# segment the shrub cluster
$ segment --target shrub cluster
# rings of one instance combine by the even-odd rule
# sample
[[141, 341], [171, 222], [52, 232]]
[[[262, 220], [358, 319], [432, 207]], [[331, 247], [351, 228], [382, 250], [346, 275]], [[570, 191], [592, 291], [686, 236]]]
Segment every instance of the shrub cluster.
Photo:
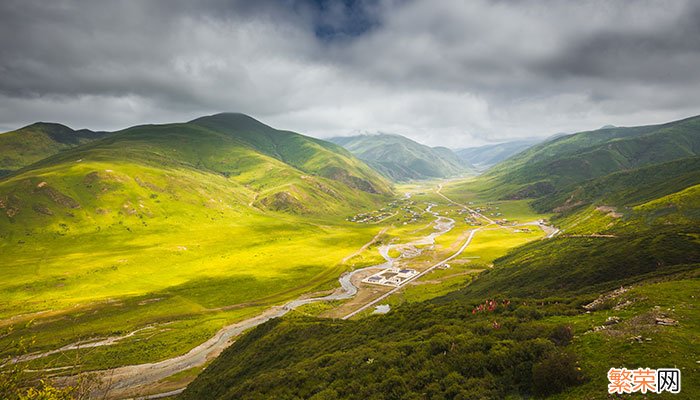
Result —
[[[580, 382], [582, 377], [574, 356], [562, 349], [571, 339], [572, 333], [569, 327], [548, 325], [522, 311], [515, 302], [490, 300], [485, 302], [487, 312], [470, 313], [475, 307], [454, 302], [446, 304], [415, 304], [401, 307], [383, 317], [372, 317], [357, 321], [340, 321], [305, 318], [289, 318], [270, 322], [257, 328], [226, 351], [183, 393], [182, 398], [255, 399], [443, 399], [504, 398], [510, 395], [544, 395], [557, 392]], [[549, 308], [562, 306], [546, 303], [540, 312], [547, 314]]]

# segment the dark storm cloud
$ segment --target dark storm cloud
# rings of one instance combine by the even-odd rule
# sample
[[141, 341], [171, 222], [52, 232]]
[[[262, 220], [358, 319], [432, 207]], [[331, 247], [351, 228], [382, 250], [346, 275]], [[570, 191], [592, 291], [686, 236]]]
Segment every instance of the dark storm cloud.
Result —
[[52, 120], [99, 129], [114, 129], [138, 123], [186, 120], [199, 115], [226, 110], [246, 112], [274, 125], [320, 136], [366, 131], [397, 132], [429, 143], [460, 146], [507, 137], [530, 136], [592, 128], [611, 123], [616, 125], [658, 122], [700, 113], [700, 6], [699, 2], [649, 0], [564, 2], [549, 0], [501, 1], [313, 0], [207, 1], [162, 0], [140, 1], [7, 1], [0, 2], [0, 128], [10, 129], [36, 120]]
[[700, 6], [690, 9], [673, 23], [654, 30], [640, 32], [606, 31], [595, 33], [587, 37], [575, 39], [567, 49], [554, 58], [539, 65], [545, 73], [558, 78], [570, 76], [595, 77], [636, 81], [642, 80], [686, 82], [687, 77], [696, 76], [697, 64], [688, 63], [688, 58], [696, 59], [700, 53]]

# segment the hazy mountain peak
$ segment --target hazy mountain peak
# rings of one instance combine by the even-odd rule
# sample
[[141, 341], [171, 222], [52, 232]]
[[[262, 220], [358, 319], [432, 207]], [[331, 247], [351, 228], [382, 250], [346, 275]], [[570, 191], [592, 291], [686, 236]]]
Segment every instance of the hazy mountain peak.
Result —
[[471, 165], [459, 159], [453, 151], [444, 147], [431, 147], [417, 142], [409, 138], [397, 134], [383, 133], [372, 135], [361, 135], [331, 138], [327, 140], [344, 147], [359, 158], [367, 162], [384, 175], [396, 181], [402, 181], [418, 179], [439, 178], [458, 175], [468, 172], [473, 172]]

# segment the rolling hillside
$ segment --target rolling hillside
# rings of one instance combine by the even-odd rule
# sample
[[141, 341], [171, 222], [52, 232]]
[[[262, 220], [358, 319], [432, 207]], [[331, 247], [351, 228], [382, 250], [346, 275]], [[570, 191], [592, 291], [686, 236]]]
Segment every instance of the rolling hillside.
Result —
[[59, 152], [110, 135], [106, 132], [95, 132], [84, 129], [76, 131], [61, 124], [39, 122], [13, 131], [0, 134], [0, 176], [4, 175], [29, 165]]
[[699, 155], [700, 151], [700, 116], [664, 124], [626, 128], [611, 128], [579, 133], [558, 138], [535, 146], [507, 160], [490, 170], [485, 177], [496, 185], [501, 184], [500, 190], [502, 195], [514, 198], [534, 198], [560, 190], [570, 185], [616, 172], [633, 169]]
[[677, 192], [696, 184], [700, 183], [700, 157], [690, 157], [664, 163], [656, 164], [640, 168], [617, 172], [561, 188], [550, 194], [534, 201], [532, 206], [542, 211], [548, 211], [552, 210], [561, 211], [592, 204], [620, 207], [632, 207], [651, 200]]
[[485, 169], [498, 163], [533, 146], [542, 141], [537, 139], [530, 139], [528, 140], [520, 140], [474, 147], [460, 149], [455, 151], [458, 156], [466, 162], [480, 169]]
[[[482, 398], [489, 399], [526, 397], [568, 399], [608, 399], [606, 373], [611, 365], [648, 365], [655, 367], [671, 362], [687, 376], [681, 398], [694, 398], [698, 393], [697, 370], [693, 338], [700, 325], [696, 310], [699, 304], [696, 294], [700, 284], [699, 197], [697, 185], [673, 195], [664, 196], [636, 208], [637, 216], [629, 220], [613, 218], [602, 225], [613, 235], [596, 236], [599, 227], [590, 226], [575, 236], [536, 241], [511, 251], [462, 289], [431, 301], [404, 304], [386, 315], [366, 317], [355, 321], [338, 321], [300, 317], [270, 322], [254, 330], [225, 351], [179, 398], [196, 399], [206, 394], [217, 399], [251, 399], [260, 397], [361, 399], [382, 392], [377, 398]], [[660, 207], [666, 210], [663, 219], [645, 220]], [[596, 209], [579, 210], [579, 217], [595, 219]], [[659, 325], [658, 321], [666, 321], [673, 326]]]
[[[86, 146], [63, 152], [37, 163], [31, 169], [9, 177], [0, 183], [6, 208], [12, 211], [12, 220], [20, 222], [33, 204], [40, 208], [63, 207], [56, 199], [77, 199], [64, 201], [79, 209], [82, 201], [104, 209], [101, 197], [118, 192], [128, 199], [138, 187], [162, 193], [177, 192], [179, 187], [168, 189], [167, 176], [174, 173], [203, 175], [230, 187], [228, 197], [236, 198], [234, 205], [238, 207], [249, 205], [264, 209], [298, 212], [328, 212], [341, 209], [357, 202], [366, 204], [365, 194], [382, 195], [390, 193], [389, 185], [371, 169], [338, 146], [290, 132], [275, 130], [247, 116], [239, 114], [220, 114], [201, 118], [185, 124], [151, 125], [139, 126], [116, 132], [104, 139]], [[123, 168], [153, 174], [157, 183], [147, 182], [137, 176], [117, 177]], [[48, 173], [67, 193], [54, 188], [50, 179], [42, 187], [34, 187], [37, 180]], [[56, 194], [56, 198], [38, 196], [42, 191]], [[101, 192], [95, 193], [95, 187], [105, 182], [109, 184], [101, 186]], [[206, 185], [191, 183], [206, 190]], [[41, 198], [48, 200], [45, 206]]]
[[366, 162], [385, 176], [395, 181], [403, 181], [432, 178], [443, 178], [468, 173], [473, 173], [473, 167], [468, 163], [463, 161], [452, 151], [443, 147], [437, 147], [431, 148], [399, 135], [383, 134], [331, 138], [329, 140], [346, 148], [356, 156]]

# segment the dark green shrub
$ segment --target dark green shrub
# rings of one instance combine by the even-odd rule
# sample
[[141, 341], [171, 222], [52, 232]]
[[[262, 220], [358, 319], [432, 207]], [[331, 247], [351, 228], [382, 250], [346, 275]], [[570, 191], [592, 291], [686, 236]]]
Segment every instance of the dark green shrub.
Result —
[[561, 392], [568, 387], [581, 383], [583, 379], [582, 373], [578, 367], [576, 358], [573, 354], [562, 351], [556, 351], [551, 353], [543, 360], [533, 365], [532, 378], [533, 390], [536, 395], [546, 396]]
[[554, 328], [548, 338], [558, 346], [566, 346], [570, 343], [573, 338], [573, 332], [570, 326], [564, 325], [559, 325]]

